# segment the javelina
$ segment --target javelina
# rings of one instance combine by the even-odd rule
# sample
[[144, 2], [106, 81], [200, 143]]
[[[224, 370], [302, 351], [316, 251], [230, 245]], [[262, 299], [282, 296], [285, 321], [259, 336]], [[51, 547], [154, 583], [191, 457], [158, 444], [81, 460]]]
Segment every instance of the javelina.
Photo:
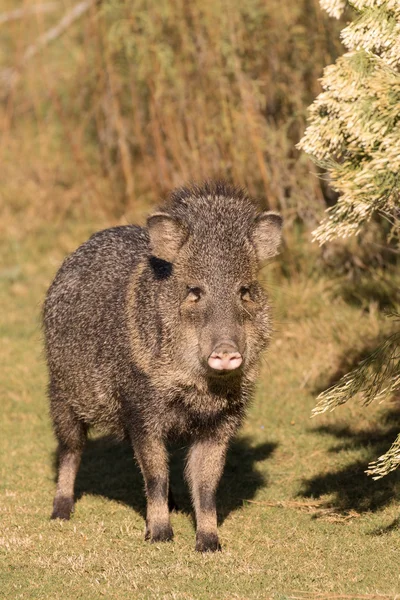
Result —
[[280, 243], [282, 218], [272, 212], [260, 212], [244, 192], [220, 183], [209, 183], [201, 187], [177, 189], [160, 210], [147, 219], [147, 229], [132, 225], [112, 228], [96, 233], [65, 260], [48, 292], [44, 308], [44, 327], [50, 379], [49, 392], [54, 430], [59, 443], [59, 473], [52, 518], [69, 519], [73, 506], [74, 484], [88, 427], [97, 425], [121, 438], [129, 437], [144, 478], [147, 503], [145, 538], [155, 542], [172, 539], [168, 505], [168, 460], [166, 445], [169, 438], [184, 438], [190, 444], [186, 470], [197, 521], [196, 546], [197, 551], [214, 551], [220, 548], [217, 534], [216, 489], [223, 470], [228, 443], [241, 422], [254, 388], [260, 354], [268, 342], [271, 325], [266, 295], [257, 280], [259, 262], [276, 254]]

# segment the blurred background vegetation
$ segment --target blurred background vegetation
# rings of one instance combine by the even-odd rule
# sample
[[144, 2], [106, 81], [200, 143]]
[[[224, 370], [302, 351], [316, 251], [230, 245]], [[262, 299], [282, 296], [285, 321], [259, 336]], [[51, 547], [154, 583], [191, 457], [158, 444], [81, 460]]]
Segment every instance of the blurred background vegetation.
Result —
[[[188, 182], [220, 177], [243, 186], [265, 206], [282, 212], [285, 218], [287, 247], [280, 265], [283, 276], [332, 274], [342, 278], [341, 292], [357, 304], [376, 302], [380, 306], [392, 306], [399, 296], [397, 282], [393, 283], [397, 255], [387, 243], [387, 232], [381, 222], [372, 222], [357, 239], [331, 242], [320, 248], [310, 242], [310, 234], [337, 199], [326, 174], [296, 147], [305, 130], [308, 106], [320, 91], [319, 78], [324, 67], [344, 52], [338, 33], [353, 14], [348, 9], [341, 20], [332, 19], [321, 9], [318, 0], [226, 0], [222, 1], [138, 0], [133, 4], [122, 0], [44, 2], [4, 0], [0, 20], [0, 201], [1, 209], [0, 232], [17, 239], [53, 224], [62, 227], [86, 224], [95, 228], [120, 223], [143, 222], [144, 216], [170, 189]], [[76, 239], [65, 247], [70, 252], [76, 245]]]
[[[169, 0], [127, 2], [120, 0], [75, 3], [68, 0], [38, 4], [5, 0], [0, 18], [0, 54], [1, 199], [8, 218], [0, 226], [12, 223], [19, 229], [30, 228], [47, 219], [105, 217], [109, 219], [134, 218], [176, 185], [220, 176], [244, 186], [268, 207], [282, 211], [290, 222], [301, 222], [312, 228], [318, 223], [327, 204], [335, 200], [307, 156], [295, 148], [305, 128], [306, 108], [320, 90], [318, 79], [325, 65], [331, 63], [342, 50], [338, 35], [342, 24], [324, 14], [317, 0], [227, 0], [222, 2]], [[65, 24], [65, 18], [79, 5], [82, 13]]]

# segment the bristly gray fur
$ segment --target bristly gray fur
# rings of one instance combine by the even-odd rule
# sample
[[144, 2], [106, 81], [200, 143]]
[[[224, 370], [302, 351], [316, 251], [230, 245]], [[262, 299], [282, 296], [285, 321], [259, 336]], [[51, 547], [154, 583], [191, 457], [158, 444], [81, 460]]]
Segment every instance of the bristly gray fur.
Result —
[[[168, 511], [168, 460], [165, 444], [172, 437], [184, 438], [192, 445], [188, 456], [187, 473], [197, 518], [196, 549], [210, 552], [219, 548], [216, 526], [215, 493], [223, 468], [227, 444], [240, 424], [253, 392], [261, 352], [267, 345], [271, 329], [269, 309], [266, 296], [256, 277], [260, 260], [276, 253], [280, 238], [281, 218], [273, 213], [261, 213], [245, 192], [221, 183], [208, 183], [201, 187], [182, 188], [174, 192], [156, 214], [149, 217], [147, 229], [132, 225], [112, 228], [96, 233], [65, 260], [48, 291], [43, 312], [46, 350], [49, 372], [49, 396], [55, 433], [59, 443], [59, 477], [53, 512], [53, 518], [69, 518], [73, 505], [73, 487], [88, 427], [96, 426], [117, 436], [129, 438], [144, 476], [148, 505], [145, 538], [156, 541], [172, 539]], [[219, 342], [229, 339], [243, 358], [242, 367], [228, 374], [212, 373], [207, 366], [207, 358]], [[191, 289], [201, 290], [201, 300], [190, 298]]]

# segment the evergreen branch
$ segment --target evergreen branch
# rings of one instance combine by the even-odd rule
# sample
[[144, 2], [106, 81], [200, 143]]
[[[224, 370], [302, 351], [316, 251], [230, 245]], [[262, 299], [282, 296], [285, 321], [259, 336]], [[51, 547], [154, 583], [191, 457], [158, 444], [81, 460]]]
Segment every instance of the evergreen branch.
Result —
[[346, 0], [320, 0], [321, 7], [331, 16], [339, 19], [343, 13], [346, 5]]
[[[382, 400], [400, 389], [400, 332], [395, 332], [380, 344], [368, 357], [361, 361], [357, 367], [343, 377], [333, 386], [319, 395], [317, 404], [312, 411], [312, 417], [322, 413], [328, 410], [332, 411], [338, 406], [342, 405], [357, 394], [362, 394], [364, 401], [366, 405], [375, 400]], [[398, 319], [400, 315], [394, 314], [393, 316]]]
[[[312, 234], [321, 245], [328, 240], [357, 234], [375, 213], [383, 214], [391, 226], [387, 240], [398, 240], [400, 233], [400, 131], [399, 127], [400, 79], [400, 0], [320, 0], [320, 4], [331, 16], [340, 17], [348, 4], [359, 14], [342, 32], [341, 38], [348, 51], [332, 65], [326, 67], [321, 83], [323, 90], [310, 108], [309, 124], [298, 146], [307, 152], [314, 161], [325, 166], [334, 190], [339, 194], [338, 202], [328, 210], [328, 215]], [[334, 409], [359, 393], [366, 404], [387, 397], [400, 390], [400, 330], [380, 344], [371, 354], [337, 383], [318, 396], [316, 405], [312, 412], [313, 416]], [[389, 451], [370, 464], [367, 473], [377, 479], [400, 466], [400, 434]], [[399, 321], [400, 315], [394, 314], [395, 319]]]
[[367, 474], [372, 476], [374, 480], [380, 479], [386, 475], [400, 466], [400, 433], [388, 451], [384, 455], [380, 456], [377, 460], [370, 463], [366, 472]]

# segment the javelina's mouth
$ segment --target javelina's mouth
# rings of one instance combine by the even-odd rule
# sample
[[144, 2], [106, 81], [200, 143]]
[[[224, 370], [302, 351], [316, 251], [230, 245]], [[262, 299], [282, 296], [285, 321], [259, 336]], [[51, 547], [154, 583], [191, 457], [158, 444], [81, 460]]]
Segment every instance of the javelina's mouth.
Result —
[[239, 372], [231, 373], [233, 372], [229, 372], [227, 373], [209, 373], [209, 378], [215, 381], [228, 381], [236, 379], [242, 374]]
[[242, 375], [243, 371], [242, 365], [234, 369], [230, 370], [225, 369], [221, 370], [213, 369], [207, 364], [206, 366], [207, 376], [213, 378], [217, 380], [232, 379], [238, 377]]

